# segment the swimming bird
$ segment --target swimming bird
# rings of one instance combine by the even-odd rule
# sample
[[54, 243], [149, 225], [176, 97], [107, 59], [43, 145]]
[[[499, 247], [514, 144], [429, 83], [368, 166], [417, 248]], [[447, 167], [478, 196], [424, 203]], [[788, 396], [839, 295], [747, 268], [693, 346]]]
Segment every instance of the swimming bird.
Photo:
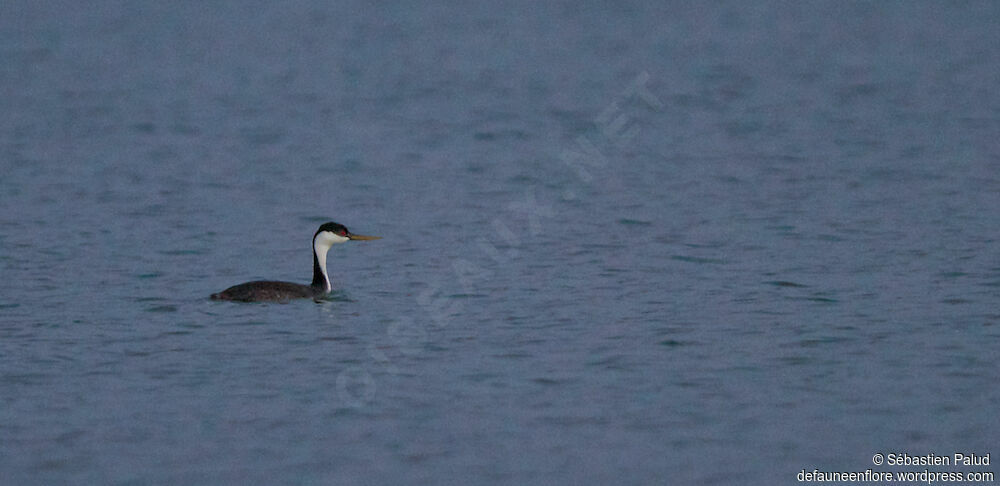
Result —
[[275, 281], [252, 281], [233, 286], [222, 291], [211, 295], [211, 299], [249, 302], [272, 301], [284, 302], [292, 299], [307, 298], [319, 298], [332, 291], [326, 261], [327, 253], [332, 245], [354, 240], [359, 241], [376, 240], [382, 237], [353, 234], [343, 225], [333, 222], [328, 222], [321, 225], [313, 236], [313, 279], [311, 285], [303, 285], [291, 282]]

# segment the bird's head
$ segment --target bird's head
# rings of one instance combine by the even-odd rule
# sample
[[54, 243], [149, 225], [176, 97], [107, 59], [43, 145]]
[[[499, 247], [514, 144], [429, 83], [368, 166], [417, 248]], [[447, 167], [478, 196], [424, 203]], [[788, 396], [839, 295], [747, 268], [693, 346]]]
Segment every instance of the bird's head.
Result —
[[314, 236], [314, 245], [328, 248], [334, 244], [342, 243], [353, 240], [360, 241], [376, 240], [382, 238], [378, 236], [370, 236], [351, 233], [346, 227], [338, 223], [332, 222], [327, 222], [320, 226]]

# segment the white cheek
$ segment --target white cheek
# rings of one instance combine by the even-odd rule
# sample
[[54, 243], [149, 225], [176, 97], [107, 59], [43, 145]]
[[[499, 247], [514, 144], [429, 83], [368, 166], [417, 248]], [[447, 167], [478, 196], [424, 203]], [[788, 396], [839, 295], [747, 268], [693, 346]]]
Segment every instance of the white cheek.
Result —
[[341, 236], [331, 232], [322, 232], [317, 239], [317, 246], [321, 246], [327, 248], [335, 244], [342, 243], [349, 241], [349, 238]]

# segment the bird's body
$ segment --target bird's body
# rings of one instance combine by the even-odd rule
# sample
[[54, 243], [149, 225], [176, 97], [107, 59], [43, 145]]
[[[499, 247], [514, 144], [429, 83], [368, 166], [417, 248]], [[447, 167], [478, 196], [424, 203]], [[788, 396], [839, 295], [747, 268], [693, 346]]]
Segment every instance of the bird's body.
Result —
[[332, 288], [327, 270], [326, 261], [327, 253], [333, 244], [342, 243], [353, 240], [373, 240], [381, 237], [351, 234], [343, 225], [332, 222], [322, 224], [313, 236], [313, 281], [309, 286], [290, 282], [276, 281], [255, 281], [243, 283], [211, 295], [212, 300], [223, 300], [247, 302], [272, 301], [282, 302], [294, 299], [307, 298], [319, 298], [330, 292]]
[[264, 301], [282, 301], [303, 298], [320, 298], [328, 292], [324, 289], [291, 282], [277, 281], [253, 281], [233, 286], [221, 292], [210, 295], [213, 300], [226, 300], [247, 302]]

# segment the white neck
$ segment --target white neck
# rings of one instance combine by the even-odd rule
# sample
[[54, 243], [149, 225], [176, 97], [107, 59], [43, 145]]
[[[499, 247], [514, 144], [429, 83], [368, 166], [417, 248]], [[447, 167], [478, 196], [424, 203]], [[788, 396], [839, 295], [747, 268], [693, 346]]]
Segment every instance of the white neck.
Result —
[[332, 288], [327, 269], [327, 254], [332, 245], [332, 244], [328, 239], [322, 238], [316, 238], [314, 245], [314, 249], [318, 263], [320, 267], [322, 275], [324, 279], [324, 288], [325, 292], [330, 292]]
[[315, 236], [314, 243], [314, 250], [316, 257], [324, 282], [324, 291], [328, 293], [333, 289], [329, 278], [329, 274], [327, 268], [327, 254], [332, 245], [349, 241], [349, 238], [334, 234], [334, 233], [324, 231]]

